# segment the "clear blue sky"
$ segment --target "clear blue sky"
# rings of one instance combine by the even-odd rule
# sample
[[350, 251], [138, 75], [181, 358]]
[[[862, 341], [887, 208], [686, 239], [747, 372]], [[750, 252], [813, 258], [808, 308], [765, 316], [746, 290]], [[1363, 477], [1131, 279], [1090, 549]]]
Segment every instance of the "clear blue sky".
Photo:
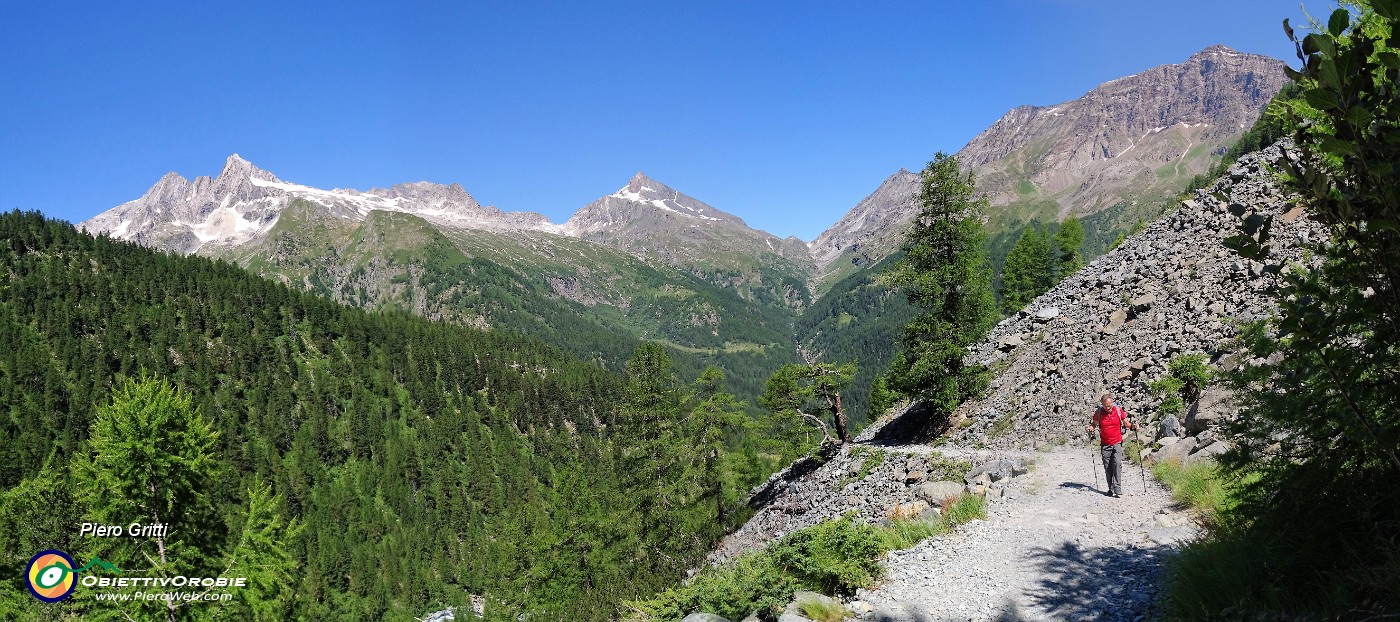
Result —
[[[0, 208], [34, 209], [76, 222], [140, 195], [168, 170], [191, 177], [214, 174], [234, 151], [287, 181], [322, 187], [366, 188], [420, 180], [461, 184], [485, 205], [542, 212], [558, 223], [595, 198], [617, 190], [638, 170], [772, 233], [812, 239], [898, 168], [918, 169], [938, 150], [953, 152], [1014, 105], [1055, 103], [1076, 97], [1104, 81], [1184, 58], [1213, 43], [1294, 61], [1279, 23], [1301, 14], [1296, 2], [1126, 2], [1063, 0], [996, 2], [597, 2], [565, 7], [543, 2], [410, 2], [36, 3], [0, 0]], [[1329, 5], [1309, 3], [1311, 13], [1326, 15]]]

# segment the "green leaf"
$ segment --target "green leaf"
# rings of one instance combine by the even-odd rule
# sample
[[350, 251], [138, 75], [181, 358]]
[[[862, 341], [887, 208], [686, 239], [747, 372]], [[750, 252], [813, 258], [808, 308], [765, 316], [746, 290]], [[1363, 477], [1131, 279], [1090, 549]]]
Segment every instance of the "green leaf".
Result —
[[1375, 116], [1369, 110], [1359, 107], [1353, 107], [1346, 112], [1345, 117], [1346, 121], [1358, 128], [1364, 128], [1370, 125]]
[[1246, 208], [1242, 205], [1237, 203], [1232, 203], [1226, 208], [1230, 213], [1238, 218], [1243, 218], [1246, 212]]
[[1340, 76], [1335, 62], [1331, 58], [1322, 61], [1318, 69], [1318, 77], [1320, 82], [1324, 85], [1334, 90], [1341, 91], [1341, 83]]
[[1324, 152], [1339, 156], [1350, 155], [1356, 155], [1356, 146], [1349, 142], [1329, 136], [1323, 136], [1319, 142], [1319, 146]]
[[1400, 55], [1392, 51], [1385, 51], [1377, 54], [1377, 57], [1380, 62], [1387, 67], [1394, 70], [1400, 70]]
[[1337, 37], [1341, 36], [1345, 31], [1349, 24], [1350, 13], [1344, 8], [1338, 8], [1332, 14], [1329, 19], [1328, 26], [1328, 30], [1332, 36]]
[[1316, 34], [1307, 34], [1302, 41], [1302, 50], [1304, 54], [1309, 55], [1315, 54], [1319, 52], [1319, 47], [1317, 42], [1319, 38]]
[[1372, 0], [1371, 5], [1372, 10], [1379, 16], [1389, 20], [1400, 19], [1400, 0]]
[[1332, 110], [1338, 108], [1336, 101], [1330, 92], [1322, 89], [1310, 89], [1304, 92], [1304, 99], [1307, 104], [1320, 111]]

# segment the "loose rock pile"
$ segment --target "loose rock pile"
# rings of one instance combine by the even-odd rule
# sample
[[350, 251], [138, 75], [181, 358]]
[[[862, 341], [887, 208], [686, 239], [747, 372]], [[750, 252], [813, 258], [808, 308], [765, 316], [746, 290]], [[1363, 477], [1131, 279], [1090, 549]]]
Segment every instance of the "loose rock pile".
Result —
[[[1147, 384], [1164, 376], [1169, 359], [1178, 354], [1204, 352], [1217, 368], [1250, 363], [1232, 355], [1237, 322], [1259, 318], [1271, 310], [1270, 290], [1277, 285], [1277, 270], [1302, 258], [1300, 243], [1319, 239], [1321, 228], [1301, 217], [1302, 209], [1291, 205], [1268, 171], [1277, 169], [1284, 152], [1278, 145], [1244, 157], [1210, 188], [1200, 190], [1174, 213], [1160, 219], [1032, 302], [1026, 310], [998, 324], [983, 343], [973, 348], [970, 358], [996, 371], [989, 392], [981, 399], [969, 401], [957, 412], [961, 426], [951, 438], [956, 444], [1036, 448], [1082, 434], [1100, 394], [1111, 392], [1131, 415], [1147, 418], [1154, 436], [1160, 432], [1155, 411], [1161, 399], [1149, 393]], [[1224, 239], [1237, 233], [1240, 212], [1274, 214], [1271, 266], [1246, 259], [1223, 246]], [[1203, 423], [1228, 415], [1229, 399], [1213, 399], [1196, 418]], [[1184, 445], [1188, 451], [1211, 446], [1197, 435]], [[1189, 426], [1183, 433], [1198, 435], [1206, 430]]]
[[791, 532], [854, 512], [859, 519], [872, 523], [897, 519], [928, 518], [940, 512], [943, 501], [967, 493], [984, 495], [991, 502], [1000, 499], [1006, 482], [1027, 472], [1026, 456], [1019, 452], [954, 450], [934, 451], [922, 446], [891, 448], [860, 444], [846, 446], [812, 471], [810, 465], [799, 464], [777, 474], [753, 492], [752, 498], [765, 500], [754, 516], [742, 527], [724, 539], [708, 560], [717, 564], [767, 544]]

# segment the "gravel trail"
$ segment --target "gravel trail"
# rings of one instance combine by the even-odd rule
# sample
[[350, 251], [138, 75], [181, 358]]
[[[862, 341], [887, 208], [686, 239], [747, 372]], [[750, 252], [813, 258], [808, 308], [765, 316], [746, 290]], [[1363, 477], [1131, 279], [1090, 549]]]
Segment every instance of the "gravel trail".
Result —
[[[909, 550], [891, 552], [886, 560], [887, 578], [880, 586], [857, 594], [872, 609], [860, 615], [861, 619], [894, 622], [1057, 620], [1151, 620], [1164, 561], [1175, 551], [1174, 545], [1196, 535], [1187, 513], [1174, 507], [1167, 491], [1148, 474], [1145, 487], [1138, 466], [1126, 462], [1122, 498], [1105, 497], [1103, 468], [1089, 447], [1076, 442], [1036, 455], [1032, 472], [1009, 481], [1004, 498], [988, 504], [987, 519], [969, 522], [947, 536], [926, 541]], [[1097, 469], [1098, 486], [1091, 465]]]

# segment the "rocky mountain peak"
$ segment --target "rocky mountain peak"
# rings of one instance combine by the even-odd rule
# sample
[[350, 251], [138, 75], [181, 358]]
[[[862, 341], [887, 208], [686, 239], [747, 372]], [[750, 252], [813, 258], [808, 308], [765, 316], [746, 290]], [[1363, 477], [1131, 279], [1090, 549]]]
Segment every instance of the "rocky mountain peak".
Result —
[[459, 184], [446, 185], [428, 182], [414, 182], [363, 192], [352, 189], [324, 190], [279, 180], [275, 175], [252, 164], [238, 154], [229, 155], [217, 177], [200, 176], [192, 182], [173, 172], [165, 175], [139, 199], [119, 205], [79, 225], [87, 230], [179, 253], [196, 253], [207, 246], [220, 247], [237, 246], [262, 237], [276, 224], [283, 210], [295, 200], [303, 200], [326, 208], [319, 213], [324, 217], [362, 221], [373, 211], [410, 213], [445, 227], [468, 229], [523, 229], [556, 231], [560, 228], [535, 214], [513, 217], [493, 207], [483, 207]]
[[227, 158], [216, 180], [225, 181], [254, 178], [265, 181], [279, 181], [273, 174], [256, 166], [235, 152]]

